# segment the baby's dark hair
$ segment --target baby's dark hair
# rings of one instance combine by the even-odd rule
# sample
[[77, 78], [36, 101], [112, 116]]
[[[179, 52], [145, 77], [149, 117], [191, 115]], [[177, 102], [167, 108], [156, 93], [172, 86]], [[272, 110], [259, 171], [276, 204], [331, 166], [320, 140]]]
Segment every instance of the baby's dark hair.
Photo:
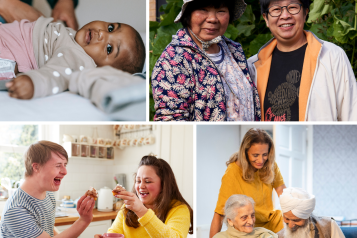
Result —
[[123, 62], [121, 63], [120, 68], [122, 70], [128, 72], [132, 74], [136, 73], [140, 73], [143, 71], [143, 67], [145, 62], [146, 53], [145, 52], [145, 46], [143, 41], [139, 33], [133, 28], [135, 32], [135, 39], [133, 39], [135, 42], [135, 47], [131, 57]]

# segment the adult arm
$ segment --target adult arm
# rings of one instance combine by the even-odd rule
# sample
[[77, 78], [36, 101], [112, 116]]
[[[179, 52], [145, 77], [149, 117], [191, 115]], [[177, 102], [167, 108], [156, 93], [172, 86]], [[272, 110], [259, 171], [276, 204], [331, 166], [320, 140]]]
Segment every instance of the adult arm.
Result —
[[55, 23], [58, 19], [59, 20], [63, 21], [69, 27], [77, 31], [78, 29], [78, 23], [75, 14], [75, 8], [73, 0], [58, 0], [52, 12], [52, 18], [53, 16]]
[[273, 187], [278, 195], [279, 198], [282, 193], [283, 193], [283, 189], [286, 188], [284, 181], [279, 168], [276, 162], [274, 164], [274, 173], [275, 175], [273, 183]]
[[[193, 95], [191, 94], [192, 82], [189, 78], [194, 76], [189, 75], [190, 70], [181, 63], [174, 60], [181, 57], [177, 56], [178, 54], [172, 46], [168, 46], [157, 61], [153, 70], [151, 80], [153, 96], [156, 111], [154, 119], [156, 121], [186, 121], [190, 120], [189, 109], [193, 99]], [[185, 65], [189, 68], [188, 64]]]
[[0, 14], [6, 21], [6, 22], [10, 23], [16, 20], [21, 21], [22, 19], [26, 19], [32, 22], [37, 20], [39, 17], [43, 15], [43, 14], [34, 8], [27, 4], [19, 0], [0, 0]]
[[283, 188], [284, 190], [286, 188], [285, 184], [282, 185], [276, 188], [275, 189], [278, 195], [279, 198], [283, 192]]
[[211, 223], [210, 232], [209, 238], [211, 238], [219, 232], [220, 232], [222, 227], [222, 223], [224, 216], [221, 215], [217, 213], [214, 213], [214, 215]]
[[171, 209], [167, 215], [165, 223], [160, 220], [151, 209], [147, 209], [135, 194], [127, 191], [122, 191], [117, 197], [123, 199], [126, 207], [134, 212], [139, 217], [138, 222], [143, 226], [150, 237], [155, 238], [182, 238], [187, 237], [190, 225], [190, 214], [189, 210], [186, 205], [179, 205]]
[[[93, 217], [93, 210], [95, 203], [94, 199], [86, 195], [83, 195], [80, 199], [77, 204], [77, 210], [80, 216], [80, 217], [72, 226], [61, 233], [54, 236], [54, 237], [59, 238], [77, 238], [88, 226], [91, 222]], [[39, 236], [36, 238], [50, 238], [51, 236], [45, 232], [44, 232]]]
[[340, 60], [336, 61], [340, 63], [334, 63], [333, 68], [334, 66], [334, 72], [339, 72], [339, 75], [334, 75], [335, 78], [341, 80], [340, 85], [336, 85], [337, 93], [336, 97], [340, 100], [337, 103], [338, 112], [338, 116], [337, 120], [342, 121], [357, 121], [357, 85], [355, 76], [348, 58], [345, 52], [341, 49], [340, 55], [339, 56]]

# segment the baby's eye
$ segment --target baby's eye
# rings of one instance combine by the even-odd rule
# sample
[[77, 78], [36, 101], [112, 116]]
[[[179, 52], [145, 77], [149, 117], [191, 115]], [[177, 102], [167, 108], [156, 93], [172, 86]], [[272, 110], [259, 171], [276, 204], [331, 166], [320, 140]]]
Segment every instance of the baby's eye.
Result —
[[108, 27], [108, 31], [111, 32], [114, 30], [114, 25], [112, 24], [111, 23]]
[[109, 43], [107, 46], [107, 54], [110, 54], [112, 51], [112, 47]]

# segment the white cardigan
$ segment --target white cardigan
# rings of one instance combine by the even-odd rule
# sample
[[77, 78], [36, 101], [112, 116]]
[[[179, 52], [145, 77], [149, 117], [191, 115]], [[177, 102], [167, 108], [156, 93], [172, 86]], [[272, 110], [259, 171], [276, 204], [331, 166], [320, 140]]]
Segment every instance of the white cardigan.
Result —
[[[322, 45], [317, 61], [316, 68], [311, 86], [306, 109], [305, 121], [357, 121], [357, 85], [355, 76], [348, 58], [342, 48], [332, 43], [321, 40], [314, 35], [314, 36]], [[251, 77], [257, 85], [257, 72], [254, 63], [258, 61], [258, 53], [248, 59], [248, 64]], [[269, 40], [259, 51], [268, 45], [273, 40]]]

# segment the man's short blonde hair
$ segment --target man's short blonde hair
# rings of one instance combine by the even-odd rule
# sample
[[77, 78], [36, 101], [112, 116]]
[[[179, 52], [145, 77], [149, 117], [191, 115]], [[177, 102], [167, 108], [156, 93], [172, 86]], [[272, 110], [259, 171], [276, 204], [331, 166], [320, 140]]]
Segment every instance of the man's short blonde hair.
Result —
[[59, 156], [65, 158], [68, 162], [68, 155], [66, 151], [61, 145], [49, 141], [41, 140], [43, 141], [38, 141], [38, 142], [31, 145], [30, 146], [24, 155], [25, 171], [25, 177], [32, 176], [33, 172], [33, 168], [32, 165], [33, 163], [37, 163], [41, 166], [48, 162], [51, 158], [51, 151]]

